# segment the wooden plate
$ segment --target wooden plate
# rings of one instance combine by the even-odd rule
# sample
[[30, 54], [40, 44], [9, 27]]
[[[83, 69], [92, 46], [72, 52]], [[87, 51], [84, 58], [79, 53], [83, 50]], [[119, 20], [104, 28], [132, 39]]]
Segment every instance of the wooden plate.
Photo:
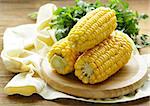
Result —
[[109, 98], [116, 97], [130, 93], [142, 86], [147, 77], [147, 68], [142, 58], [138, 55], [134, 55], [126, 65], [121, 69], [117, 73], [106, 80], [98, 84], [92, 85], [88, 85], [84, 84], [79, 80], [72, 74], [66, 75], [65, 76], [61, 75], [49, 70], [53, 70], [49, 67], [50, 65], [47, 60], [43, 61], [42, 65], [43, 69], [42, 74], [43, 79], [53, 88], [56, 90], [66, 93], [71, 95], [80, 97], [96, 99], [101, 98]]

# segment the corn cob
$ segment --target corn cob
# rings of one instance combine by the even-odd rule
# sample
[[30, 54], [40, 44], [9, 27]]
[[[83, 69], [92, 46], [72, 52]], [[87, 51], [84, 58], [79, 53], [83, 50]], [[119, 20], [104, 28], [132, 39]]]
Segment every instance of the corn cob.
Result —
[[108, 8], [101, 7], [88, 13], [82, 18], [80, 20], [71, 30], [69, 34], [65, 39], [58, 42], [52, 46], [52, 50], [49, 53], [49, 59], [51, 64], [53, 68], [55, 68], [57, 72], [61, 74], [65, 74], [70, 73], [74, 69], [73, 65], [75, 62], [79, 54], [79, 52], [83, 52], [83, 51], [91, 48], [98, 44], [100, 42], [107, 38], [113, 31], [116, 27], [116, 21], [115, 12], [112, 10]]
[[109, 77], [115, 73], [122, 67], [127, 63], [130, 58], [132, 50], [132, 48], [131, 44], [128, 39], [124, 36], [124, 34], [119, 32], [115, 32], [113, 36], [110, 36], [105, 40], [93, 48], [83, 53], [77, 60], [75, 64], [75, 74], [82, 82], [86, 84], [88, 83], [93, 84], [101, 82], [105, 80]]
[[76, 25], [72, 28], [67, 37], [68, 40], [72, 42], [72, 47], [74, 47], [77, 51], [82, 52], [91, 48], [98, 44], [109, 36], [115, 29], [117, 24], [116, 23], [116, 19], [115, 12], [112, 10], [108, 8], [100, 7], [88, 13], [78, 21]]
[[51, 65], [55, 70], [57, 72], [60, 74], [66, 74], [74, 70], [74, 64], [78, 56], [78, 52], [76, 52], [72, 47], [71, 49], [70, 42], [65, 39], [63, 39], [55, 43], [52, 47], [50, 52], [49, 53], [49, 60], [51, 64]]

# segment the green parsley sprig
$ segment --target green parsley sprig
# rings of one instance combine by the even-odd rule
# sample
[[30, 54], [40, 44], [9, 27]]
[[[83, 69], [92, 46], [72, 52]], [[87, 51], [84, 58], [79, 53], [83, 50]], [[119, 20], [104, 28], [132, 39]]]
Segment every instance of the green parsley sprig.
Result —
[[140, 39], [142, 43], [143, 44], [138, 44], [137, 36], [139, 35], [139, 29], [140, 31], [139, 24], [140, 20], [148, 18], [148, 15], [144, 14], [140, 14], [136, 11], [133, 11], [129, 9], [129, 7], [128, 3], [122, 0], [110, 0], [106, 6], [110, 7], [110, 8], [115, 10], [116, 11], [117, 23], [118, 24], [117, 27], [118, 30], [121, 30], [128, 35], [129, 35], [130, 39], [131, 37], [132, 39], [136, 45], [137, 47], [138, 48], [139, 48], [150, 45], [150, 42], [145, 41], [148, 39], [148, 35], [144, 34], [140, 35], [141, 36], [140, 38], [142, 39]]
[[[140, 20], [149, 18], [148, 17], [148, 15], [144, 14], [140, 14], [136, 11], [133, 11], [129, 9], [129, 4], [123, 0], [110, 0], [106, 3], [103, 3], [98, 0], [97, 0], [93, 3], [88, 3], [81, 0], [75, 0], [75, 5], [70, 7], [69, 6], [65, 7], [59, 7], [54, 13], [54, 14], [56, 17], [50, 22], [49, 26], [54, 29], [56, 29], [56, 39], [59, 40], [67, 36], [72, 27], [77, 23], [79, 19], [80, 19], [87, 14], [86, 13], [95, 9], [102, 6], [109, 7], [112, 9], [114, 9], [116, 11], [117, 23], [117, 27], [116, 29], [120, 30], [129, 35], [130, 38], [134, 41], [137, 46], [137, 48], [139, 48], [150, 45], [150, 41], [149, 43], [147, 40], [149, 36], [145, 34], [141, 34], [140, 36], [141, 44], [138, 44], [138, 41], [137, 36], [139, 36], [139, 29], [140, 31], [139, 24]], [[37, 15], [37, 13], [32, 13], [34, 14], [30, 14], [30, 17], [35, 19]]]
[[[97, 0], [96, 1], [95, 3], [88, 3], [81, 0], [75, 0], [75, 5], [71, 7], [61, 7], [57, 9], [54, 13], [54, 14], [56, 17], [53, 21], [52, 19], [52, 24], [50, 24], [50, 27], [56, 29], [56, 36], [57, 40], [59, 40], [67, 36], [72, 27], [77, 23], [79, 19], [83, 17], [86, 13], [95, 9], [101, 6], [110, 7], [110, 8], [115, 10], [116, 12], [117, 20], [117, 24], [118, 24], [116, 29], [121, 30], [125, 33], [129, 35], [130, 39], [131, 37], [133, 41], [134, 41], [138, 48], [140, 47], [137, 42], [137, 37], [139, 34], [139, 22], [141, 19], [145, 19], [148, 18], [148, 15], [144, 14], [140, 14], [136, 11], [133, 11], [129, 9], [129, 7], [128, 3], [122, 0], [109, 0], [109, 2], [105, 3], [105, 4]], [[147, 37], [146, 38], [144, 33], [143, 35], [144, 39], [141, 39], [143, 43], [142, 42], [142, 47], [145, 46], [150, 45], [150, 42], [148, 42], [146, 41]]]

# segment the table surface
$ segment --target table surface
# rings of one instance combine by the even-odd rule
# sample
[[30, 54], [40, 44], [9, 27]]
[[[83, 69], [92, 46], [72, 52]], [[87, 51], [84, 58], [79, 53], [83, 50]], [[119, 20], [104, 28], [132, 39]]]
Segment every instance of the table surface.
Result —
[[[56, 4], [58, 6], [72, 5], [73, 4], [73, 0], [0, 0], [0, 52], [2, 49], [2, 40], [3, 34], [6, 28], [8, 27], [12, 27], [18, 25], [32, 23], [34, 23], [34, 21], [27, 17], [27, 14], [34, 11], [37, 11], [40, 6], [46, 3], [50, 3], [49, 2]], [[96, 104], [83, 102], [69, 99], [59, 99], [51, 101], [44, 100], [43, 98], [35, 94], [29, 97], [20, 96], [20, 95], [7, 96], [7, 95], [3, 93], [3, 89], [7, 82], [15, 75], [5, 70], [5, 68], [0, 58], [0, 106], [19, 106], [17, 105], [21, 106], [30, 105], [30, 106], [35, 105], [40, 105], [38, 106], [44, 105], [48, 105], [52, 106], [54, 105], [58, 106], [69, 105], [73, 106], [77, 105], [87, 106], [93, 105], [94, 106], [100, 105], [98, 106], [112, 106], [112, 104]], [[148, 0], [128, 0], [131, 9], [146, 13], [150, 15], [150, 1]], [[113, 106], [129, 106], [133, 105], [138, 106], [150, 106], [150, 98], [148, 97], [141, 99], [125, 103], [117, 104], [113, 104]], [[146, 20], [141, 22], [140, 24], [141, 30], [140, 32], [142, 33], [146, 33], [150, 35], [150, 19], [148, 19]], [[147, 47], [139, 50], [141, 54], [150, 53], [150, 47]], [[94, 0], [87, 0], [90, 1], [96, 1]]]

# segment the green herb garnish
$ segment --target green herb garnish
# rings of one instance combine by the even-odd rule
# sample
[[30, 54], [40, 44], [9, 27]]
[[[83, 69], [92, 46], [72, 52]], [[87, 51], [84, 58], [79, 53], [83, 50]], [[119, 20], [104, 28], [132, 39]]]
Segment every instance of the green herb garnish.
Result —
[[101, 2], [97, 1], [94, 3], [87, 3], [80, 0], [76, 0], [75, 4], [76, 2], [75, 6], [69, 7], [61, 7], [57, 9], [54, 13], [55, 16], [56, 14], [56, 18], [52, 21], [51, 28], [55, 28], [56, 30], [56, 39], [59, 40], [67, 36], [72, 27], [76, 24], [79, 19], [86, 15], [86, 13], [95, 9], [103, 5]]
[[[50, 25], [51, 28], [55, 28], [56, 30], [56, 39], [59, 40], [67, 36], [72, 27], [76, 24], [79, 19], [86, 15], [86, 13], [97, 8], [101, 6], [110, 7], [110, 8], [115, 10], [116, 11], [117, 21], [118, 26], [117, 27], [118, 30], [122, 30], [122, 31], [130, 36], [137, 46], [137, 37], [139, 34], [139, 22], [141, 19], [145, 19], [148, 18], [148, 15], [144, 14], [140, 14], [136, 11], [133, 11], [129, 9], [128, 3], [122, 0], [110, 0], [105, 4], [97, 0], [95, 3], [88, 3], [81, 0], [75, 0], [75, 6], [69, 7], [61, 7], [57, 9], [54, 13], [54, 14], [56, 17], [52, 22]], [[144, 36], [146, 34], [143, 34], [144, 39], [143, 38], [141, 39], [143, 43], [142, 42], [142, 46], [145, 46], [150, 45], [150, 42], [146, 42], [147, 37]], [[137, 47], [139, 47], [138, 45]]]
[[[145, 34], [141, 34], [140, 37], [141, 35], [140, 39], [142, 43], [140, 44], [138, 44], [137, 36], [139, 36], [139, 29], [140, 31], [139, 25], [139, 21], [142, 19], [147, 19], [148, 17], [148, 15], [144, 14], [140, 14], [136, 11], [133, 11], [129, 9], [129, 7], [128, 3], [123, 0], [110, 0], [106, 3], [105, 4], [99, 1], [100, 0], [96, 0], [96, 2], [92, 3], [88, 3], [81, 0], [75, 0], [75, 5], [71, 7], [61, 7], [57, 9], [54, 13], [55, 17], [56, 16], [49, 25], [51, 28], [56, 29], [56, 39], [59, 40], [67, 36], [72, 27], [77, 23], [79, 19], [86, 15], [86, 13], [97, 8], [102, 6], [106, 7], [110, 7], [110, 8], [115, 10], [116, 12], [117, 20], [117, 24], [118, 24], [116, 29], [120, 30], [129, 35], [129, 37], [133, 40], [137, 47], [138, 48], [142, 48], [142, 47], [150, 45], [150, 41], [149, 43], [147, 40], [149, 36]], [[37, 12], [35, 12], [28, 15], [33, 19], [36, 19], [37, 17]]]
[[[145, 34], [140, 35], [143, 37], [141, 39], [142, 45], [140, 44], [141, 45], [140, 47], [137, 41], [137, 37], [139, 34], [139, 30], [140, 30], [139, 26], [139, 22], [141, 19], [145, 19], [148, 18], [148, 15], [144, 14], [140, 14], [136, 11], [133, 11], [129, 9], [129, 7], [128, 3], [122, 0], [110, 0], [106, 6], [110, 7], [110, 8], [115, 10], [116, 11], [117, 23], [118, 24], [117, 27], [118, 30], [121, 30], [128, 35], [129, 35], [130, 39], [131, 37], [132, 39], [137, 46], [137, 48], [146, 46], [150, 45], [150, 42], [145, 41], [148, 39], [148, 36]], [[142, 39], [143, 38], [145, 39]]]

